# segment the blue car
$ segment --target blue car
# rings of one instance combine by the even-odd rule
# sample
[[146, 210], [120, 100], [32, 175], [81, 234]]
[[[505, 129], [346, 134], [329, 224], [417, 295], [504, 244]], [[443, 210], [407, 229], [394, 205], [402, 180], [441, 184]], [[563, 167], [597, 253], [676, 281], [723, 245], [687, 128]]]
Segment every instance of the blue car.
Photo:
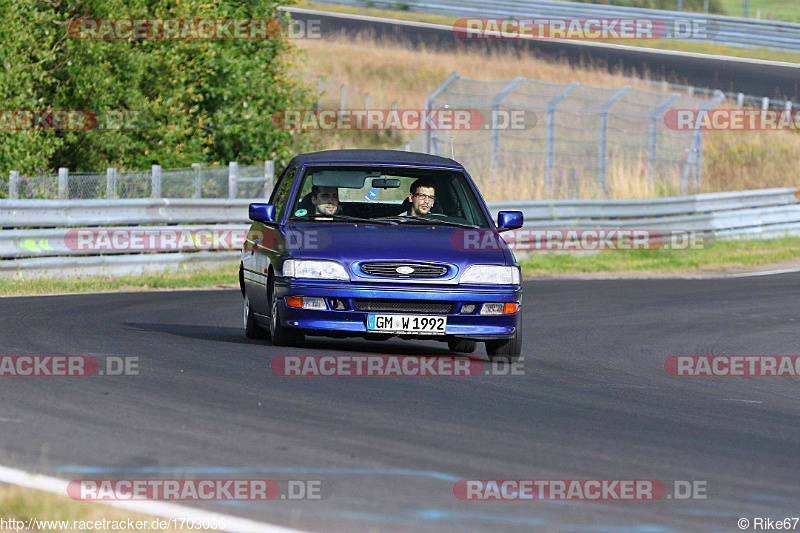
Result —
[[498, 233], [523, 226], [521, 211], [500, 211], [496, 227], [478, 190], [465, 169], [454, 160], [425, 154], [385, 150], [336, 150], [304, 154], [293, 158], [278, 180], [268, 203], [252, 203], [248, 213], [253, 222], [243, 248], [239, 278], [243, 296], [245, 334], [252, 338], [270, 337], [274, 345], [300, 345], [306, 335], [384, 340], [392, 337], [445, 341], [453, 352], [472, 353], [479, 341], [484, 342], [489, 359], [516, 360], [521, 352], [520, 308], [522, 295], [520, 266]]

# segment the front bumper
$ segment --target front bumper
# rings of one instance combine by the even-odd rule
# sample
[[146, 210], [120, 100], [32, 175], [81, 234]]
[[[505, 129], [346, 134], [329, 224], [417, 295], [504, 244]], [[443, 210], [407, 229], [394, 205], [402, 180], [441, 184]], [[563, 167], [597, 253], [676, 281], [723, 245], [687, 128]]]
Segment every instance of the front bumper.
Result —
[[[310, 334], [341, 336], [397, 336], [402, 338], [447, 340], [448, 337], [472, 338], [478, 341], [513, 337], [519, 326], [520, 309], [513, 313], [501, 315], [478, 315], [482, 303], [521, 303], [522, 292], [520, 287], [513, 286], [489, 287], [458, 287], [391, 285], [371, 286], [345, 282], [332, 282], [324, 283], [313, 281], [276, 280], [275, 290], [279, 300], [279, 312], [283, 326], [303, 329]], [[369, 331], [367, 327], [367, 317], [369, 313], [443, 316], [447, 318], [446, 335], [404, 334], [391, 334]], [[394, 309], [397, 302], [439, 303], [451, 305], [448, 312], [434, 312], [398, 310], [358, 310], [358, 301], [371, 301], [378, 307], [384, 302]], [[285, 298], [291, 296], [316, 297], [325, 299], [328, 310], [305, 309], [287, 306]], [[471, 313], [466, 313], [464, 307], [475, 304], [475, 310]]]

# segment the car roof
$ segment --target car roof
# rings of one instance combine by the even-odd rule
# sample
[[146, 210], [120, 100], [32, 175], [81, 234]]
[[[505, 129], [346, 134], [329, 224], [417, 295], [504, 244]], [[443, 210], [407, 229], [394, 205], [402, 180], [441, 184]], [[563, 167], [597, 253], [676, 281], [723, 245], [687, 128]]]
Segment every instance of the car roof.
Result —
[[367, 164], [382, 163], [439, 166], [445, 166], [463, 168], [461, 164], [451, 159], [422, 153], [392, 150], [349, 149], [351, 150], [333, 150], [313, 152], [299, 155], [291, 160], [290, 165], [299, 166], [308, 163], [363, 163]]

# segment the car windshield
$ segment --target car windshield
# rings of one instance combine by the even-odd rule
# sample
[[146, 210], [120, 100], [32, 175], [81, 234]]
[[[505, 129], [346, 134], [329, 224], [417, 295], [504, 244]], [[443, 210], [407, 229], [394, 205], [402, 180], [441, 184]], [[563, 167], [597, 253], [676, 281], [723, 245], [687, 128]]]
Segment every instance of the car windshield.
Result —
[[487, 228], [490, 224], [465, 174], [461, 171], [445, 169], [418, 168], [402, 166], [317, 166], [309, 166], [302, 177], [300, 192], [291, 211], [290, 221], [313, 220], [317, 222], [335, 223], [370, 222], [388, 224], [428, 225]]

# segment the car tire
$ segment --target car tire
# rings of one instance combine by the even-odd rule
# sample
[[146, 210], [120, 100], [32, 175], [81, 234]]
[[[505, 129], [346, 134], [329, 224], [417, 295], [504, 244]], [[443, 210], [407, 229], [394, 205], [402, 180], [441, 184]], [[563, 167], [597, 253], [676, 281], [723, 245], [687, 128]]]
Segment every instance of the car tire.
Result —
[[455, 352], [464, 353], [472, 353], [476, 350], [477, 346], [477, 342], [473, 340], [469, 339], [452, 339], [448, 341], [448, 347], [451, 351]]
[[249, 297], [244, 293], [243, 314], [243, 319], [246, 337], [252, 339], [263, 339], [268, 337], [268, 332], [263, 329], [256, 321], [251, 309]]
[[275, 292], [273, 283], [270, 287], [270, 335], [273, 344], [277, 346], [296, 346], [302, 344], [304, 340], [304, 333], [300, 330], [293, 328], [289, 328], [282, 326], [279, 312], [278, 299]]
[[505, 362], [512, 363], [518, 361], [521, 353], [522, 340], [518, 327], [513, 337], [506, 339], [487, 341], [485, 343], [487, 354], [491, 362]]

